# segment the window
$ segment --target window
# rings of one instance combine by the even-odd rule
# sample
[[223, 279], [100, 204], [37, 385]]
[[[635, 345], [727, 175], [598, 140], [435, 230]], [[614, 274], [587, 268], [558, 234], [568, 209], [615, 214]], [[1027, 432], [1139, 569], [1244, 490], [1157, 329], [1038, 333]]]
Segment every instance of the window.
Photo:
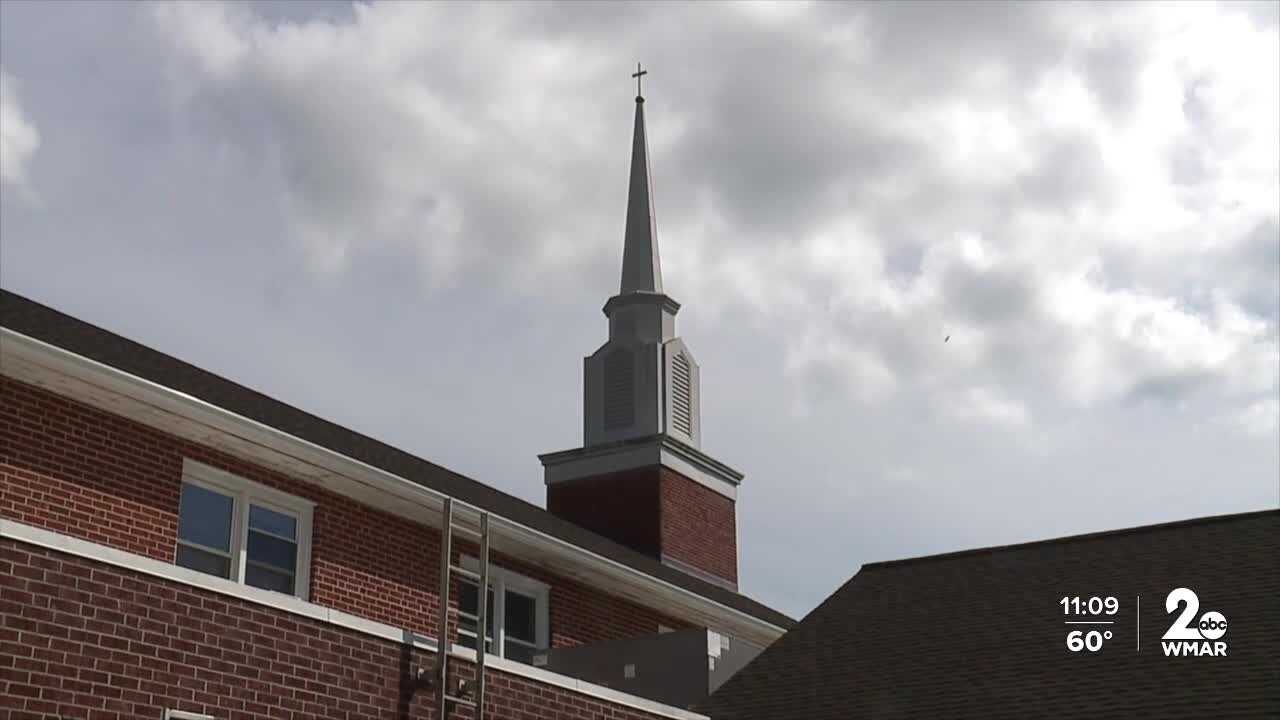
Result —
[[[532, 665], [534, 654], [548, 647], [548, 587], [542, 583], [491, 565], [486, 628], [486, 652]], [[470, 578], [460, 577], [458, 644], [471, 648], [476, 648], [478, 601], [478, 582]], [[472, 570], [479, 570], [477, 560], [468, 557], [463, 559], [463, 566]]]
[[175, 564], [259, 588], [306, 598], [308, 594], [310, 529], [313, 503], [189, 460], [185, 465], [180, 498]]

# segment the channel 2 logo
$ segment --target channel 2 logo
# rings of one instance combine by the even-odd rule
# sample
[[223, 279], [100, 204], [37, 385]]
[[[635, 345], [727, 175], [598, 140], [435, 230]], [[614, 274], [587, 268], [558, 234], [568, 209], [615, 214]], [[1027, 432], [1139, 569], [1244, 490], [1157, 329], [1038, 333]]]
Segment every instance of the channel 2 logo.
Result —
[[1207, 611], [1195, 621], [1199, 608], [1199, 599], [1195, 592], [1187, 588], [1178, 588], [1169, 593], [1166, 600], [1166, 612], [1172, 614], [1182, 605], [1182, 610], [1162, 638], [1162, 646], [1165, 656], [1226, 657], [1227, 643], [1221, 640], [1227, 630], [1227, 619], [1218, 611]]

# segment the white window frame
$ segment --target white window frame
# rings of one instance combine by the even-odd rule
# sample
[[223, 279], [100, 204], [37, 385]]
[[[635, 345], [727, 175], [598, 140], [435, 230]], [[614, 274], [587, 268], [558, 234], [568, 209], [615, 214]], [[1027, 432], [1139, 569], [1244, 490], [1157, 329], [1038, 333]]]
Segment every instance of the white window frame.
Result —
[[[248, 563], [247, 552], [249, 505], [253, 504], [295, 517], [297, 521], [297, 549], [293, 596], [305, 600], [309, 599], [312, 524], [315, 503], [196, 461], [184, 459], [182, 481], [233, 498], [230, 562], [230, 580], [245, 585], [245, 570]], [[178, 547], [183, 544], [225, 556], [221, 551], [180, 540], [175, 536], [174, 564]]]
[[[550, 585], [497, 566], [491, 563], [489, 569], [489, 585], [495, 597], [493, 622], [495, 633], [491, 655], [507, 658], [505, 627], [505, 597], [507, 589], [534, 599], [536, 647], [531, 649], [534, 656], [549, 649], [549, 607]], [[479, 572], [479, 562], [474, 556], [462, 556], [461, 567], [473, 572]], [[460, 636], [474, 638], [477, 648], [481, 647], [481, 642], [472, 632], [462, 629], [460, 622], [457, 631]], [[514, 644], [525, 645], [524, 641], [513, 640]], [[478, 595], [478, 603], [487, 601]], [[461, 578], [470, 581], [479, 583], [472, 578]]]

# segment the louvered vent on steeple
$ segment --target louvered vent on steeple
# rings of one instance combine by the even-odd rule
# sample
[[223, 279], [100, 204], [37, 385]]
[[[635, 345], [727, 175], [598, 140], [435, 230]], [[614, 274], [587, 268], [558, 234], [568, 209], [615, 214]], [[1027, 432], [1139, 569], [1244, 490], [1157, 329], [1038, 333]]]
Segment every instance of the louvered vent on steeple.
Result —
[[616, 429], [628, 427], [635, 422], [635, 362], [633, 353], [625, 348], [616, 348], [606, 355], [604, 366], [604, 425], [606, 429]]
[[674, 429], [692, 437], [692, 390], [691, 369], [689, 361], [682, 353], [674, 356], [671, 363], [672, 373], [671, 389], [672, 393], [672, 411], [671, 418]]

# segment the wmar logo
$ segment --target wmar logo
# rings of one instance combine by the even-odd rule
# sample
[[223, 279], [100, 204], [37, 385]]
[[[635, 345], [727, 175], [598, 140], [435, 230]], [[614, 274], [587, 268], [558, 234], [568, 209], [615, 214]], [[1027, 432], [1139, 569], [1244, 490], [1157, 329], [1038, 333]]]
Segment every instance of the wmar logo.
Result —
[[1163, 636], [1162, 646], [1165, 656], [1203, 656], [1226, 657], [1227, 642], [1219, 640], [1227, 631], [1227, 620], [1220, 612], [1208, 611], [1201, 615], [1198, 622], [1194, 622], [1199, 609], [1199, 599], [1195, 592], [1187, 588], [1178, 588], [1169, 593], [1166, 600], [1166, 613], [1173, 613], [1182, 605], [1182, 611]]

